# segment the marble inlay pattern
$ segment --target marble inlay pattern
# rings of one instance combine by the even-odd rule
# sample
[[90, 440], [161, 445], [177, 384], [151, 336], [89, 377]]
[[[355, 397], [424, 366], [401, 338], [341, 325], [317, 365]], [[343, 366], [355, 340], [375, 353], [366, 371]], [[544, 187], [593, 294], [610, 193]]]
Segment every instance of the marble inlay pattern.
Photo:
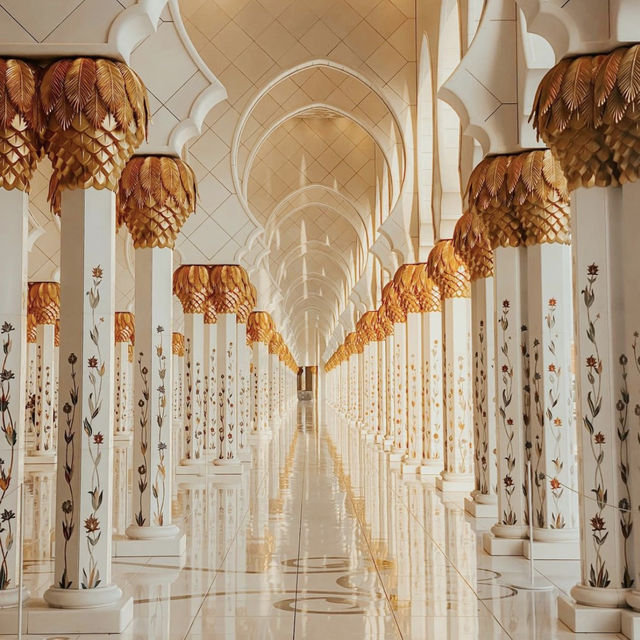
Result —
[[[568, 591], [578, 578], [578, 561], [537, 562], [538, 571], [557, 588], [551, 593], [517, 593], [509, 584], [529, 573], [525, 559], [486, 556], [479, 541], [484, 527], [465, 516], [461, 497], [441, 497], [430, 481], [404, 477], [377, 452], [376, 446], [324, 408], [325, 424], [317, 425], [317, 409], [310, 403], [299, 403], [298, 412], [282, 422], [270, 441], [253, 443], [253, 462], [241, 476], [224, 479], [208, 474], [197, 480], [179, 481], [173, 504], [174, 521], [187, 533], [187, 553], [183, 559], [139, 557], [114, 559], [113, 581], [134, 598], [134, 621], [119, 640], [216, 640], [274, 639], [421, 640], [445, 638], [465, 640], [563, 640], [574, 637], [556, 618], [556, 595]], [[26, 582], [35, 598], [51, 583], [53, 572], [51, 537], [55, 499], [51, 489], [52, 471], [27, 465], [25, 530]], [[580, 634], [580, 640], [608, 640], [617, 636]], [[88, 636], [82, 640], [104, 640], [106, 636]], [[12, 638], [0, 631], [0, 640]]]

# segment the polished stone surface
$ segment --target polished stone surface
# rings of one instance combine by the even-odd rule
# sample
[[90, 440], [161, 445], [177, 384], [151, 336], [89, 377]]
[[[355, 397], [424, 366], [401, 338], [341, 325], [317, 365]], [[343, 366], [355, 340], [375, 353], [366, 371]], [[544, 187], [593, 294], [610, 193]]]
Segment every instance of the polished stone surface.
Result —
[[[377, 446], [327, 409], [318, 421], [313, 403], [299, 403], [296, 414], [278, 428], [272, 439], [253, 442], [253, 463], [242, 476], [179, 478], [174, 501], [174, 519], [188, 536], [185, 558], [117, 558], [113, 564], [113, 581], [134, 598], [134, 622], [121, 636], [85, 635], [77, 637], [167, 640], [340, 639], [557, 640], [574, 637], [556, 618], [556, 595], [567, 592], [579, 577], [578, 561], [537, 562], [538, 572], [554, 585], [554, 591], [539, 593], [518, 592], [508, 585], [528, 575], [528, 562], [522, 558], [490, 557], [482, 551], [481, 536], [494, 523], [465, 516], [462, 495], [442, 496], [431, 481], [414, 475], [403, 478]], [[52, 581], [53, 482], [46, 469], [27, 469], [26, 580], [33, 595], [39, 597]], [[579, 634], [582, 640], [617, 639], [615, 634]]]

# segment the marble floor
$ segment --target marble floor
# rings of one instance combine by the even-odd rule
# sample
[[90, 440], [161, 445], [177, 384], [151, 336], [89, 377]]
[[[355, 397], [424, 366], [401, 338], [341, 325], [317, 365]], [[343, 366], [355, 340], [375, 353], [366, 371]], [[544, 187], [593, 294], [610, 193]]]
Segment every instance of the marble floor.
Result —
[[[182, 560], [144, 557], [113, 560], [113, 580], [134, 598], [134, 621], [119, 638], [130, 640], [239, 640], [302, 639], [381, 640], [385, 639], [552, 640], [574, 637], [555, 617], [557, 592], [567, 592], [578, 578], [578, 562], [538, 562], [538, 572], [555, 587], [552, 592], [518, 592], [508, 585], [527, 576], [528, 564], [523, 558], [490, 558], [481, 549], [481, 534], [492, 524], [465, 516], [462, 495], [442, 498], [431, 481], [403, 478], [378, 448], [326, 410], [319, 421], [315, 406], [300, 402], [295, 413], [279, 427], [271, 440], [252, 443], [253, 462], [242, 476], [177, 477], [173, 516], [187, 535], [187, 554]], [[27, 469], [29, 495], [25, 533], [25, 578], [33, 595], [39, 596], [52, 581], [51, 532], [53, 481], [52, 471]], [[619, 636], [580, 634], [583, 640], [605, 640]], [[115, 529], [126, 521], [126, 512], [116, 509]], [[0, 630], [0, 640], [11, 638]], [[94, 640], [108, 636], [81, 636]], [[122, 500], [122, 486], [115, 493]]]

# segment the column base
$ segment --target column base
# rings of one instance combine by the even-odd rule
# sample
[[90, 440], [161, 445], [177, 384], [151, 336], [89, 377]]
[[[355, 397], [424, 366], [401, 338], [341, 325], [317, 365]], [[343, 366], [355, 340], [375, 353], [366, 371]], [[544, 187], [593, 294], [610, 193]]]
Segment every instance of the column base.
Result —
[[420, 464], [419, 471], [421, 475], [434, 476], [439, 476], [443, 469], [443, 460], [434, 460], [432, 461], [424, 461]]
[[470, 498], [465, 498], [464, 501], [465, 511], [472, 516], [476, 518], [491, 518], [495, 520], [498, 514], [497, 503], [482, 503]]
[[235, 475], [243, 473], [243, 464], [238, 460], [230, 460], [218, 459], [214, 461], [214, 465], [211, 471], [213, 475]]
[[[572, 541], [542, 542], [534, 540], [533, 544], [534, 560], [580, 560], [580, 549], [578, 540]], [[531, 557], [531, 542], [528, 540], [523, 540], [522, 548], [524, 557], [528, 559]]]
[[436, 477], [436, 488], [443, 493], [454, 492], [462, 492], [467, 493], [474, 489], [475, 483], [473, 476], [453, 474], [455, 473], [442, 472], [440, 477]]
[[175, 473], [178, 475], [201, 475], [205, 473], [206, 467], [206, 461], [202, 460], [195, 461], [187, 458], [181, 461], [180, 464], [175, 467]]
[[516, 538], [505, 538], [496, 536], [492, 533], [486, 531], [483, 535], [483, 547], [485, 552], [492, 556], [523, 556], [523, 540]]
[[29, 466], [44, 465], [55, 465], [57, 457], [55, 452], [44, 452], [40, 453], [33, 451], [24, 456], [24, 464]]
[[640, 613], [635, 611], [621, 610], [621, 631], [624, 636], [630, 640], [640, 640]]
[[402, 462], [402, 475], [417, 475], [419, 468], [419, 464], [412, 462]]
[[59, 609], [70, 609], [75, 611], [79, 610], [112, 607], [122, 600], [123, 598], [121, 589], [116, 585], [108, 585], [108, 586], [91, 589], [64, 589], [52, 586], [47, 589], [44, 594], [44, 600], [50, 608]]
[[383, 438], [383, 450], [386, 452], [390, 452], [393, 446], [393, 439], [388, 437], [384, 437], [386, 438]]
[[[121, 597], [113, 604], [101, 606], [98, 614], [94, 608], [56, 608], [49, 606], [42, 600], [33, 600], [25, 610], [23, 619], [24, 631], [28, 634], [60, 635], [65, 634], [117, 634], [122, 632], [133, 619], [133, 597]], [[90, 590], [82, 590], [82, 594]], [[69, 591], [60, 589], [55, 591]], [[52, 589], [46, 592], [51, 593]]]
[[378, 433], [374, 435], [376, 436], [375, 437], [374, 440], [376, 444], [380, 444], [383, 443], [383, 438], [382, 434]]
[[591, 607], [578, 604], [564, 595], [560, 595], [557, 599], [557, 610], [559, 620], [575, 633], [619, 633], [621, 630], [621, 617], [623, 610], [619, 608]]
[[375, 434], [371, 432], [365, 431], [363, 433], [365, 441], [366, 442], [374, 443], [375, 439]]
[[158, 527], [140, 527], [132, 525], [126, 529], [126, 536], [114, 536], [112, 542], [112, 556], [117, 557], [154, 556], [169, 556], [174, 557], [183, 555], [186, 550], [186, 536], [174, 525]]
[[389, 461], [393, 463], [394, 462], [401, 462], [404, 457], [405, 453], [404, 451], [400, 451], [395, 449], [392, 449], [389, 453]]
[[[15, 607], [19, 604], [20, 592], [20, 588], [13, 588], [0, 591], [0, 612], [9, 611]], [[22, 589], [23, 602], [26, 602], [30, 596], [29, 591], [25, 586]], [[2, 625], [3, 618], [0, 616], [0, 628], [4, 628]]]

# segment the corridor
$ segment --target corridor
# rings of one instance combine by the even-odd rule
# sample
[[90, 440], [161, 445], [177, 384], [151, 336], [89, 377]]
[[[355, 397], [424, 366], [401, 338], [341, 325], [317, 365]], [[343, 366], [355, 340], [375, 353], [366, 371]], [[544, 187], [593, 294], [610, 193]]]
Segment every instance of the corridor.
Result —
[[[252, 470], [239, 476], [190, 476], [188, 483], [178, 478], [173, 510], [175, 520], [187, 534], [187, 554], [182, 560], [166, 558], [113, 558], [113, 578], [134, 601], [134, 623], [119, 637], [125, 640], [262, 640], [334, 638], [344, 640], [422, 640], [557, 639], [575, 637], [555, 618], [556, 591], [536, 594], [516, 593], [509, 583], [528, 574], [525, 559], [490, 557], [484, 554], [462, 506], [462, 496], [445, 501], [430, 482], [401, 476], [375, 444], [326, 411], [319, 427], [314, 404], [302, 402], [267, 442], [254, 440]], [[27, 478], [28, 496], [25, 528], [26, 578], [33, 597], [39, 597], [54, 577], [50, 551], [52, 480], [46, 472], [30, 472]], [[560, 590], [567, 591], [578, 578], [579, 562], [538, 562], [540, 571]], [[619, 636], [584, 634], [583, 640], [603, 640]], [[108, 636], [87, 634], [80, 638], [105, 640]], [[114, 518], [114, 531], [128, 520]], [[114, 503], [115, 516], [122, 510]]]

